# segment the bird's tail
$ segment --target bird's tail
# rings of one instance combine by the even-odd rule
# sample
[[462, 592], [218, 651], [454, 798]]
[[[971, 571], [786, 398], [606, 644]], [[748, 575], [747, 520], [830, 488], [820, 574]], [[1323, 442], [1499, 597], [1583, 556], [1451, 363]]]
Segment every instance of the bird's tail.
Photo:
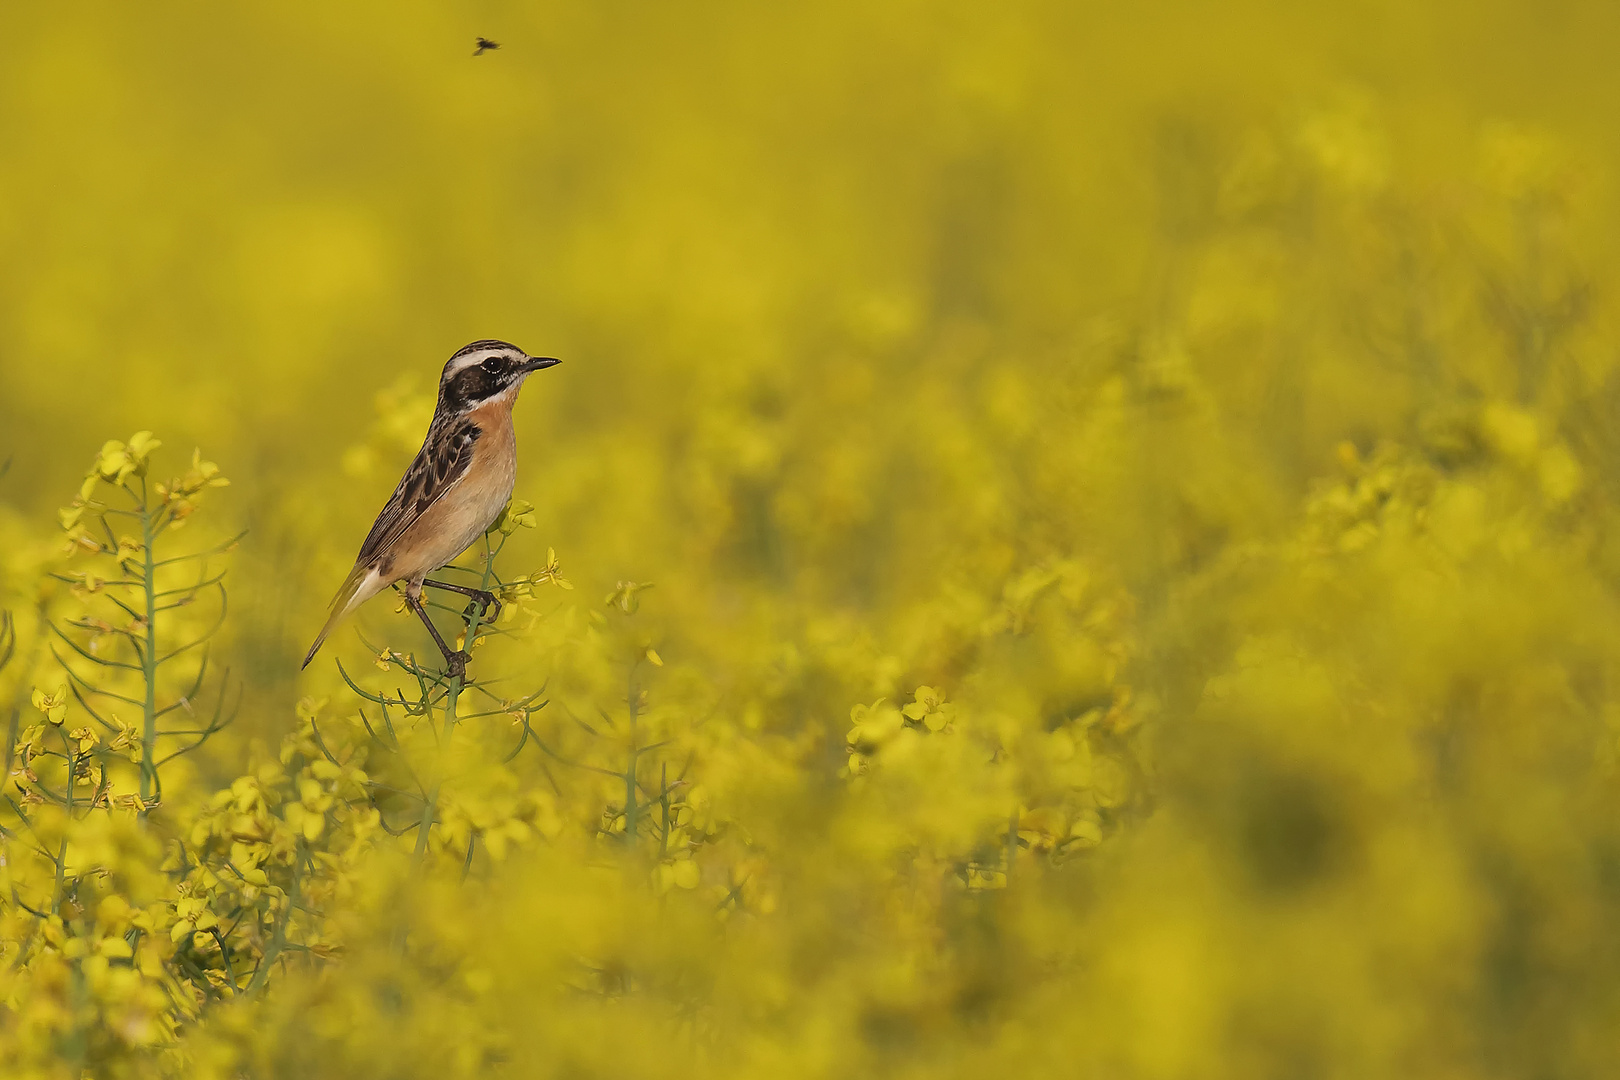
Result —
[[332, 601], [329, 616], [313, 643], [301, 666], [301, 670], [307, 667], [329, 634], [342, 619], [367, 598], [369, 593], [362, 595], [362, 587], [373, 571], [369, 566], [356, 565], [345, 580]]

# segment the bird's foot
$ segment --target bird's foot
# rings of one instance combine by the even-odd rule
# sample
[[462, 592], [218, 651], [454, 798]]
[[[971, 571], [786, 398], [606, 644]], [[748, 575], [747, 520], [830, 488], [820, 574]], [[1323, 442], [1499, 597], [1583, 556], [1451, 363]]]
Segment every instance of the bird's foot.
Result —
[[464, 651], [446, 654], [446, 674], [448, 678], [455, 679], [464, 678], [468, 663], [471, 658], [469, 653]]
[[[479, 620], [492, 624], [498, 620], [502, 609], [502, 604], [495, 594], [485, 591], [476, 591], [463, 612], [464, 616], [471, 617], [476, 604]], [[494, 614], [489, 614], [492, 609]]]

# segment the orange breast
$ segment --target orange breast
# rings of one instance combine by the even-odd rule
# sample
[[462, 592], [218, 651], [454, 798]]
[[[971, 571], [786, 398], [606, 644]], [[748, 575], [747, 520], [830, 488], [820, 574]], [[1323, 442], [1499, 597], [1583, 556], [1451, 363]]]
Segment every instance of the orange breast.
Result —
[[392, 554], [394, 579], [418, 579], [453, 560], [477, 540], [510, 499], [515, 481], [515, 439], [509, 410], [491, 404], [469, 414], [482, 431], [473, 448], [473, 456], [466, 473], [404, 533]]

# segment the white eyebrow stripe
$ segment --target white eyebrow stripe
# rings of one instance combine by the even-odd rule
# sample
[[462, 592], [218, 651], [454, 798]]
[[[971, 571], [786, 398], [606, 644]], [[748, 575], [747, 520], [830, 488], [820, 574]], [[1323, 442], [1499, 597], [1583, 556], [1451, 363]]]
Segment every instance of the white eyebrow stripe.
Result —
[[482, 352], [459, 354], [448, 362], [444, 371], [444, 378], [450, 378], [455, 374], [469, 367], [476, 366], [489, 354]]
[[441, 379], [447, 380], [464, 369], [481, 364], [488, 357], [496, 355], [522, 355], [515, 347], [503, 344], [495, 344], [481, 347], [477, 349], [466, 348], [454, 355], [447, 363]]

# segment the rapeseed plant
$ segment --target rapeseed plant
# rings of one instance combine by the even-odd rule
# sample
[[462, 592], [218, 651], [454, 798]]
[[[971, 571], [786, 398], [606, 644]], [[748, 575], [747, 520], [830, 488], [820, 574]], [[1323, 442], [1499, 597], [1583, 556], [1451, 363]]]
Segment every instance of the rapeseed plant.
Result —
[[[562, 4], [480, 15], [504, 48], [473, 61], [449, 11], [290, 7], [212, 11], [206, 43], [174, 12], [22, 13], [0, 37], [0, 243], [27, 255], [0, 270], [0, 635], [0, 1077], [630, 1076], [1608, 1076], [1617, 1056], [1620, 464], [1610, 217], [1614, 133], [1589, 121], [1608, 98], [1613, 14], [1577, 2], [1554, 18], [1493, 3], [1369, 18], [1241, 4], [1148, 17], [1038, 1], [1004, 6], [640, 9]], [[415, 449], [432, 408], [430, 348], [494, 332], [570, 358], [521, 418], [518, 499], [449, 573], [500, 595], [500, 617], [437, 606], [445, 637], [474, 654], [469, 680], [448, 680], [416, 621], [376, 600], [301, 678], [296, 662], [370, 509]]]

